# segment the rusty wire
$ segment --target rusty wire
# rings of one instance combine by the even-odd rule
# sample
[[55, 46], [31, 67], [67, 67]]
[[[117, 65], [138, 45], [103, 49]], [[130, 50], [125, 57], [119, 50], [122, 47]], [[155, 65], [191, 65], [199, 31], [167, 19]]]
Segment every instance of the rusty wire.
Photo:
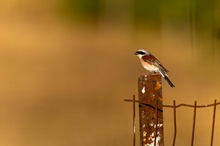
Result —
[[176, 123], [176, 103], [174, 99], [173, 103], [174, 109], [173, 107], [174, 113], [174, 135], [173, 142], [173, 146], [175, 146], [176, 136], [177, 132]]
[[213, 146], [214, 132], [215, 122], [216, 108], [217, 104], [217, 100], [215, 100], [214, 103], [213, 115], [212, 126], [211, 138], [211, 142], [210, 146]]
[[193, 121], [192, 133], [191, 146], [193, 146], [194, 142], [195, 129], [196, 119], [196, 113], [197, 105], [197, 101], [195, 101], [194, 104], [194, 108]]
[[[215, 106], [215, 102], [214, 104], [209, 104], [201, 105], [197, 105], [196, 104], [196, 108], [203, 108]], [[176, 108], [183, 107], [181, 106], [190, 107], [194, 108], [195, 106], [195, 105], [185, 104], [177, 104], [179, 105], [175, 105], [175, 109]], [[154, 109], [157, 107], [154, 107], [145, 103], [138, 101], [140, 100], [135, 100], [135, 102], [136, 102], [143, 105], [148, 106]], [[174, 106], [174, 105], [163, 105], [163, 107], [170, 108], [174, 108]], [[129, 99], [124, 99], [124, 101], [129, 102], [133, 102], [133, 100]], [[220, 102], [217, 102], [216, 105], [220, 105]], [[157, 110], [163, 112], [163, 110], [159, 109]]]
[[135, 146], [136, 142], [136, 115], [135, 102], [135, 95], [133, 95], [133, 146]]
[[[177, 131], [177, 127], [176, 112], [176, 108], [185, 107], [183, 106], [187, 107], [194, 108], [193, 119], [192, 135], [191, 142], [191, 146], [193, 146], [194, 142], [195, 129], [196, 123], [196, 118], [197, 108], [202, 108], [213, 107], [213, 115], [212, 122], [211, 139], [210, 146], [213, 146], [214, 134], [215, 126], [216, 108], [219, 104], [220, 106], [220, 102], [216, 102], [218, 101], [216, 100], [215, 99], [213, 104], [197, 105], [197, 101], [194, 102], [194, 105], [186, 104], [180, 104], [176, 105], [176, 101], [174, 99], [173, 104], [174, 105], [163, 105], [163, 107], [168, 108], [173, 108], [174, 122], [174, 133], [173, 142], [173, 146], [175, 146]], [[156, 110], [156, 118], [157, 116], [157, 112], [163, 112], [163, 110], [158, 108], [157, 106], [155, 107], [154, 107], [151, 105], [144, 103], [141, 102], [137, 100], [136, 101], [134, 96], [133, 99], [134, 100], [127, 99], [123, 100], [129, 102], [133, 102], [133, 104], [138, 103], [142, 105], [147, 106]], [[134, 127], [135, 125], [135, 115], [134, 116]], [[135, 141], [135, 136], [136, 134], [134, 132], [134, 139]], [[156, 134], [154, 134], [157, 135], [157, 129], [156, 130]], [[135, 112], [134, 110], [133, 114], [135, 114]], [[135, 142], [134, 141], [134, 146], [135, 146]], [[134, 104], [133, 107], [134, 108], [135, 108]], [[156, 140], [156, 136], [155, 136], [155, 140]], [[157, 126], [155, 127], [157, 128]]]

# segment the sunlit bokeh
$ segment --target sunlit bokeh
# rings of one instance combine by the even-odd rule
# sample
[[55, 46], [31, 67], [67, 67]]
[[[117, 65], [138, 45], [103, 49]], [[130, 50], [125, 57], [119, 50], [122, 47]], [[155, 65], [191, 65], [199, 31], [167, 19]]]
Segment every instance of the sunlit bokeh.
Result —
[[[208, 104], [213, 103], [215, 99], [219, 100], [220, 90], [220, 49], [220, 3], [216, 1], [198, 1], [194, 0], [186, 1], [171, 1], [122, 0], [51, 0], [47, 1], [39, 0], [9, 0], [0, 2], [0, 137], [0, 146], [7, 146], [127, 146], [132, 145], [132, 104], [124, 101], [124, 99], [131, 99], [134, 93], [137, 98], [137, 78], [141, 75], [149, 73], [142, 68], [138, 59], [133, 53], [140, 48], [146, 49], [156, 56], [169, 71], [169, 76], [176, 88], [170, 88], [168, 84], [163, 81], [163, 92], [164, 104], [172, 104], [175, 99], [177, 104], [184, 103], [193, 104], [195, 100], [200, 104]], [[212, 112], [212, 108], [198, 109], [195, 137], [195, 145], [205, 146], [210, 145]], [[191, 145], [193, 109], [187, 108], [177, 109], [178, 131], [176, 145], [181, 146]], [[172, 145], [173, 131], [173, 121], [172, 110], [164, 108], [164, 117], [165, 145]], [[214, 145], [220, 145], [218, 138], [220, 134], [220, 110], [218, 106], [216, 118]]]

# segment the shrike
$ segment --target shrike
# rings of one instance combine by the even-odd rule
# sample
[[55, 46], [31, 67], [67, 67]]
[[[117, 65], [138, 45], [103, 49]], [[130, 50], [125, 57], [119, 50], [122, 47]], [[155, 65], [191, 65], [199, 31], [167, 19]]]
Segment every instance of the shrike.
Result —
[[162, 76], [168, 83], [171, 87], [175, 87], [173, 83], [169, 80], [167, 73], [168, 73], [168, 70], [165, 68], [163, 66], [157, 58], [153, 56], [150, 52], [142, 49], [139, 50], [134, 53], [134, 54], [138, 56], [143, 67], [151, 73], [154, 73], [159, 72]]

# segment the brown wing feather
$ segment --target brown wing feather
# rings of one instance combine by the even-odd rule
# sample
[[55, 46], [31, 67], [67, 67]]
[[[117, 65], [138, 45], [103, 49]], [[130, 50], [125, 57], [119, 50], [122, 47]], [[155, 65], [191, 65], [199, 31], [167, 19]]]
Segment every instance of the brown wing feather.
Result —
[[161, 68], [166, 72], [168, 72], [168, 70], [164, 67], [163, 66], [157, 58], [152, 55], [147, 55], [142, 57], [144, 61], [150, 63], [148, 64], [154, 65], [160, 68]]

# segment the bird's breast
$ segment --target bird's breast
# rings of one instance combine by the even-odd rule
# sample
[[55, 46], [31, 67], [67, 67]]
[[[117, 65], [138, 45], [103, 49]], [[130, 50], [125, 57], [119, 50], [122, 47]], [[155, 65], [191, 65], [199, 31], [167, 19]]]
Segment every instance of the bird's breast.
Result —
[[149, 63], [142, 60], [141, 59], [141, 63], [144, 68], [149, 71], [152, 72], [156, 71], [157, 72], [159, 68], [157, 66], [150, 64]]

